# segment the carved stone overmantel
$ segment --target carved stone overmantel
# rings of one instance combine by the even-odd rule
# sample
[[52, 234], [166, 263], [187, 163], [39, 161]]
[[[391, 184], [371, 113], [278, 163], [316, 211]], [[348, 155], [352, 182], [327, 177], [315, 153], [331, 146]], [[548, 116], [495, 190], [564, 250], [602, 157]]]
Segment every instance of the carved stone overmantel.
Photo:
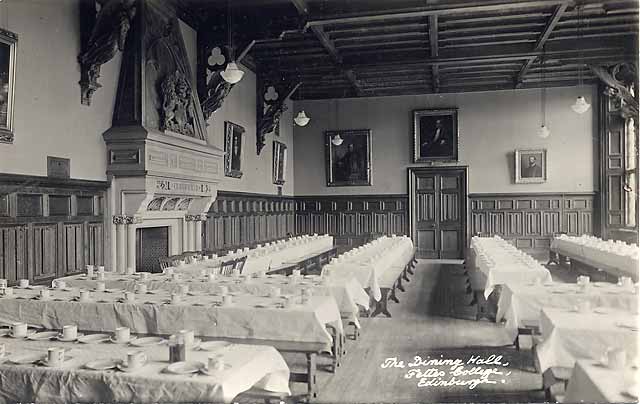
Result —
[[280, 120], [281, 115], [286, 109], [286, 101], [297, 89], [300, 86], [301, 82], [292, 83], [285, 78], [281, 78], [276, 80], [263, 78], [258, 76], [256, 91], [256, 111], [257, 117], [256, 140], [257, 153], [259, 156], [265, 144], [266, 135], [273, 132]]
[[77, 58], [81, 66], [81, 79], [79, 83], [81, 87], [81, 103], [88, 106], [91, 102], [91, 98], [94, 92], [102, 86], [98, 82], [101, 65], [106, 63], [112, 59], [118, 51], [123, 51], [132, 23], [137, 11], [136, 0], [107, 0], [96, 14], [96, 2], [92, 1], [83, 3], [83, 11], [80, 16], [82, 24], [86, 24], [88, 20], [94, 22], [87, 41], [83, 46], [83, 50]]

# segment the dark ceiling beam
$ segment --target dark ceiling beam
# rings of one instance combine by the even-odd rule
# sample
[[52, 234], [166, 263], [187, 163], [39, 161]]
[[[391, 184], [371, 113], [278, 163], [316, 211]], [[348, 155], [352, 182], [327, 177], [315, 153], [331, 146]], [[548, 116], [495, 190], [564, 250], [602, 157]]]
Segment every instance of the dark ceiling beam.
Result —
[[[354, 23], [375, 23], [392, 19], [400, 19], [427, 17], [433, 15], [447, 15], [484, 12], [496, 12], [503, 13], [507, 11], [512, 10], [542, 7], [549, 7], [563, 3], [567, 0], [544, 0], [528, 1], [514, 0], [507, 2], [503, 0], [497, 1], [488, 0], [486, 4], [478, 5], [472, 3], [454, 6], [445, 5], [435, 5], [430, 7], [426, 7], [411, 11], [396, 10], [392, 10], [382, 13], [363, 14], [350, 16], [342, 16], [316, 19], [312, 19], [307, 22], [305, 28], [309, 28], [313, 26], [336, 25]], [[293, 1], [303, 1], [301, 0], [290, 0]]]
[[462, 18], [457, 18], [454, 15], [452, 19], [447, 19], [440, 22], [442, 27], [446, 27], [458, 25], [469, 26], [470, 24], [487, 23], [498, 25], [499, 21], [504, 20], [508, 21], [512, 20], [516, 21], [520, 20], [541, 19], [547, 18], [550, 14], [542, 12], [538, 12], [534, 13], [504, 14], [478, 17]]
[[[438, 41], [439, 41], [438, 32], [438, 15], [429, 15], [429, 36], [430, 54], [431, 58], [438, 58], [439, 54]], [[431, 66], [432, 80], [432, 85], [434, 92], [438, 92], [440, 84], [439, 67], [438, 63]]]
[[[340, 55], [333, 42], [325, 31], [322, 26], [312, 26], [311, 30], [334, 61], [335, 64], [343, 75], [348, 79], [357, 94], [361, 93], [360, 85], [352, 69], [344, 69], [341, 67], [343, 63], [342, 57]], [[298, 11], [299, 15], [305, 19], [309, 17], [309, 11], [306, 0], [290, 0]]]

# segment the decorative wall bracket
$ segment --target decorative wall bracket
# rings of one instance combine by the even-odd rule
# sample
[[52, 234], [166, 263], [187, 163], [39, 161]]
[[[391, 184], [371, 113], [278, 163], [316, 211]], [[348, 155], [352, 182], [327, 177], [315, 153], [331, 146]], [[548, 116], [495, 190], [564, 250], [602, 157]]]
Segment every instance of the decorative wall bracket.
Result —
[[256, 135], [257, 155], [260, 155], [261, 151], [265, 145], [265, 139], [266, 135], [274, 131], [280, 120], [281, 115], [286, 109], [286, 101], [297, 89], [301, 83], [300, 81], [292, 83], [285, 78], [274, 80], [263, 79], [259, 77], [256, 87], [257, 92], [256, 97], [257, 128]]
[[637, 83], [638, 71], [637, 66], [630, 63], [621, 63], [612, 66], [608, 69], [602, 66], [589, 66], [594, 73], [606, 86], [604, 93], [613, 103], [613, 108], [619, 111], [622, 117], [637, 117], [639, 112], [637, 99], [638, 93], [638, 81]]
[[97, 3], [93, 1], [82, 3], [83, 8], [80, 17], [83, 24], [87, 24], [87, 19], [94, 21], [88, 40], [83, 46], [83, 52], [77, 57], [81, 67], [81, 79], [79, 83], [81, 87], [81, 103], [88, 106], [91, 102], [91, 98], [94, 92], [102, 86], [98, 82], [101, 65], [106, 63], [112, 59], [118, 51], [123, 51], [129, 30], [136, 14], [136, 0], [108, 0], [96, 14], [95, 7]]

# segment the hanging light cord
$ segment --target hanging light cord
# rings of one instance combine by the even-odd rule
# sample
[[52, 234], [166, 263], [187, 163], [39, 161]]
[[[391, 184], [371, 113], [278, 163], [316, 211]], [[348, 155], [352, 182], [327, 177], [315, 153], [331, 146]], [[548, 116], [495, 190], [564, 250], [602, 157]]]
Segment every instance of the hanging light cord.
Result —
[[227, 28], [228, 32], [229, 50], [229, 54], [230, 62], [234, 61], [233, 36], [231, 27], [232, 25], [232, 17], [231, 4], [231, 0], [227, 0]]
[[545, 47], [543, 47], [540, 61], [541, 77], [542, 81], [541, 102], [542, 126], [546, 126], [546, 70], [544, 64], [545, 60], [544, 56], [545, 54]]
[[582, 74], [584, 58], [583, 50], [582, 37], [582, 11], [583, 5], [578, 3], [577, 8], [578, 15], [577, 28], [577, 32], [578, 46], [580, 46], [579, 57], [578, 76], [579, 82], [579, 86], [583, 86], [583, 81]]

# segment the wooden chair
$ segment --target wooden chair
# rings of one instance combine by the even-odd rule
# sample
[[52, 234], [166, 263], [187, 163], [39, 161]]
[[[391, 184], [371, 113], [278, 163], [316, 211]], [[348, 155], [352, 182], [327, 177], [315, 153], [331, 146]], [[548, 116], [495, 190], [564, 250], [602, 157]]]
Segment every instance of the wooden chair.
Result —
[[168, 267], [173, 266], [173, 262], [174, 262], [171, 257], [160, 257], [158, 259], [161, 271], [162, 270], [163, 271], [168, 268]]
[[238, 271], [239, 274], [242, 274], [243, 269], [247, 259], [247, 256], [242, 256], [244, 257], [238, 258], [235, 262], [235, 264], [233, 269]]
[[236, 263], [236, 260], [230, 260], [228, 261], [222, 262], [220, 266], [220, 274], [224, 276], [231, 276], [235, 267]]

